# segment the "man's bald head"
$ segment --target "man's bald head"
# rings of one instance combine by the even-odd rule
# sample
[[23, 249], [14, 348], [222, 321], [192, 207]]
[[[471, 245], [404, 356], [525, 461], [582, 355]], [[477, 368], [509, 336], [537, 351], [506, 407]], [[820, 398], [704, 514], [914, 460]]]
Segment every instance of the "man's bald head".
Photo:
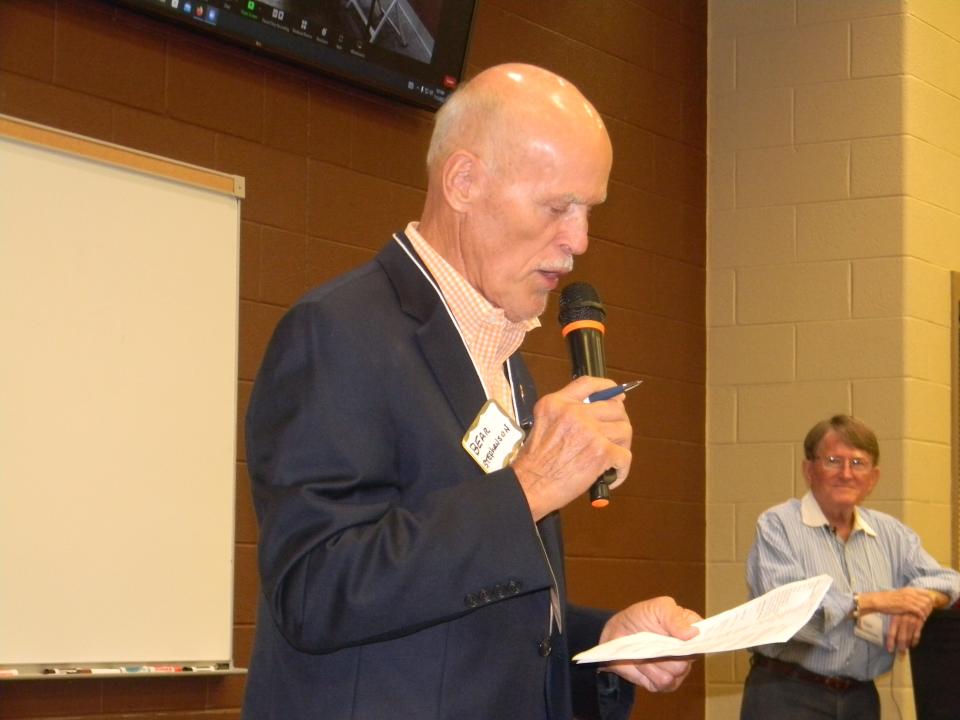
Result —
[[458, 150], [466, 150], [476, 155], [492, 166], [504, 171], [509, 169], [511, 159], [522, 157], [525, 146], [536, 142], [538, 136], [571, 135], [587, 139], [592, 136], [602, 142], [610, 143], [600, 114], [572, 83], [543, 68], [524, 64], [503, 64], [485, 70], [460, 87], [437, 113], [434, 131], [427, 157], [427, 167], [431, 174], [441, 166], [450, 154]]
[[428, 157], [429, 184], [418, 231], [481, 295], [513, 321], [534, 318], [544, 311], [548, 295], [572, 269], [574, 257], [586, 251], [588, 244], [588, 217], [590, 208], [605, 201], [612, 159], [609, 136], [597, 111], [573, 85], [543, 68], [512, 63], [487, 69], [460, 88], [439, 111]]

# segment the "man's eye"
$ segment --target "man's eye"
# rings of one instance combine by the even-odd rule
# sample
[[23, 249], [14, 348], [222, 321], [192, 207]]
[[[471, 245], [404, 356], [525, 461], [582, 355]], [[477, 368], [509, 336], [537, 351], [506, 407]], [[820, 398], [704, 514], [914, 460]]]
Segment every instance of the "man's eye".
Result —
[[558, 215], [562, 215], [566, 213], [569, 209], [570, 205], [566, 204], [564, 205], [553, 205], [550, 209], [553, 214]]

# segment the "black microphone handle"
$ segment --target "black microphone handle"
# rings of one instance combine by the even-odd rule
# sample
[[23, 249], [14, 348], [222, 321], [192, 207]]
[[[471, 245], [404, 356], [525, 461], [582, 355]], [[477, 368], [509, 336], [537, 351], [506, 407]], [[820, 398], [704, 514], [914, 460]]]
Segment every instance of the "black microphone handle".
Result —
[[577, 377], [584, 375], [595, 377], [606, 377], [605, 362], [603, 344], [603, 332], [592, 328], [579, 328], [567, 334], [568, 345], [572, 361], [573, 375]]
[[[595, 377], [606, 377], [605, 361], [603, 345], [603, 333], [597, 329], [589, 328], [579, 328], [567, 333], [567, 339], [572, 361], [574, 378], [584, 375]], [[590, 487], [588, 494], [589, 501], [593, 507], [604, 507], [609, 504], [610, 496], [609, 486], [616, 480], [616, 469], [610, 468], [605, 471]]]

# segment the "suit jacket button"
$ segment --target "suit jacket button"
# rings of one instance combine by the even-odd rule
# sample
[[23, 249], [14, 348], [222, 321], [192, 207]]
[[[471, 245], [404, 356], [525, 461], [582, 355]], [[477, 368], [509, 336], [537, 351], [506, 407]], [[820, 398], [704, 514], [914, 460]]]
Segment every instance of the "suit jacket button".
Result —
[[545, 637], [538, 645], [539, 653], [541, 657], [547, 657], [552, 651], [552, 645], [550, 637]]
[[489, 603], [492, 599], [490, 595], [486, 589], [482, 589], [479, 593], [479, 599], [481, 603]]
[[475, 608], [479, 606], [480, 602], [476, 594], [470, 593], [465, 596], [465, 604], [471, 608]]
[[507, 589], [510, 593], [515, 595], [519, 593], [520, 589], [520, 582], [512, 580], [507, 583]]

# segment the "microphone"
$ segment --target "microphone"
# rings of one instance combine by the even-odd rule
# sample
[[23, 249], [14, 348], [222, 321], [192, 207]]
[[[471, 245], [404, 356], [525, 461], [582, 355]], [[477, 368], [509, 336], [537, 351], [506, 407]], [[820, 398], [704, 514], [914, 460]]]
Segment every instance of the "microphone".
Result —
[[[574, 378], [584, 375], [596, 377], [606, 377], [605, 359], [603, 344], [605, 309], [596, 290], [589, 283], [577, 282], [564, 287], [560, 294], [559, 317], [562, 335], [566, 338], [572, 361]], [[610, 496], [609, 484], [616, 480], [616, 471], [611, 468], [606, 471], [591, 485], [588, 496], [592, 507], [602, 508], [609, 504]]]

